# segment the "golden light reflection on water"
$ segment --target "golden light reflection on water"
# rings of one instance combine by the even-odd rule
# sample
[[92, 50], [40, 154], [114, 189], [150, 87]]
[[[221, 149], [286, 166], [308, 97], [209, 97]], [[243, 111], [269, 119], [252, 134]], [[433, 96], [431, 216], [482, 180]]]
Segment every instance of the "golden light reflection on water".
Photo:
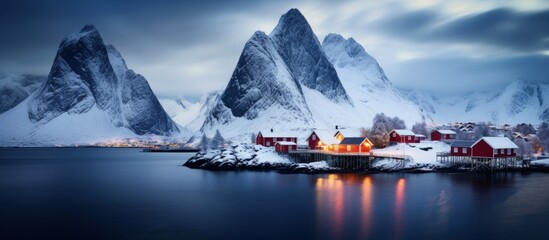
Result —
[[363, 239], [367, 238], [369, 234], [371, 226], [372, 216], [373, 187], [371, 178], [372, 177], [368, 176], [363, 179], [361, 189], [361, 193], [362, 197], [361, 206], [362, 211], [361, 220], [361, 234]]
[[406, 181], [404, 178], [400, 178], [397, 182], [396, 188], [395, 199], [395, 228], [394, 226], [395, 234], [395, 239], [400, 239], [403, 228], [404, 216], [405, 193]]
[[[372, 206], [373, 199], [372, 195], [373, 191], [373, 186], [371, 176], [362, 177], [358, 175], [343, 175], [331, 174], [324, 178], [317, 178], [315, 183], [316, 199], [317, 222], [318, 232], [324, 234], [327, 227], [332, 230], [330, 238], [337, 239], [341, 239], [343, 228], [346, 225], [345, 206], [353, 204], [354, 199], [345, 199], [345, 188], [351, 186], [360, 186], [361, 198], [359, 202], [361, 205], [361, 225], [360, 227], [362, 236], [368, 236], [371, 224]], [[350, 219], [347, 224], [352, 223]]]

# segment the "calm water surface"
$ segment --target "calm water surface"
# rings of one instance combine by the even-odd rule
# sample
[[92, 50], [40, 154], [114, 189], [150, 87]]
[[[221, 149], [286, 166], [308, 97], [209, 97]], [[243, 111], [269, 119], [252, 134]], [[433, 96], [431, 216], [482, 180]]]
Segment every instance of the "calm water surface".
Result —
[[189, 169], [180, 166], [191, 155], [183, 153], [144, 153], [137, 149], [53, 149], [0, 149], [0, 239], [274, 239], [427, 239], [549, 239], [549, 174], [509, 174], [481, 175], [459, 174], [380, 174], [373, 175], [343, 174], [304, 175], [300, 174], [278, 174], [274, 172], [215, 172]]

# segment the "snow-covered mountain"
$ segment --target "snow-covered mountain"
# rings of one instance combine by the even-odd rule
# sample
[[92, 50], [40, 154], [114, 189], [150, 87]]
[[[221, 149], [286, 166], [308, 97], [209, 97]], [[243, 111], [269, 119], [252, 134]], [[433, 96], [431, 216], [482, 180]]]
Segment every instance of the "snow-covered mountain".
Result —
[[404, 117], [411, 124], [425, 119], [420, 109], [414, 104], [402, 96], [386, 77], [376, 60], [365, 52], [363, 48], [352, 39], [345, 39], [335, 34], [329, 35], [321, 45], [303, 15], [296, 9], [292, 9], [282, 16], [278, 24], [269, 35], [259, 31], [255, 33], [245, 45], [236, 67], [226, 88], [218, 99], [210, 99], [210, 103], [204, 105], [203, 109], [207, 109], [201, 131], [211, 135], [218, 128], [226, 137], [234, 137], [269, 128], [302, 130], [306, 131], [311, 128], [331, 128], [336, 124], [345, 127], [369, 127], [375, 114], [383, 112], [388, 115]]
[[[348, 123], [355, 127], [363, 126], [370, 127], [375, 114], [380, 113], [384, 113], [389, 116], [397, 116], [405, 120], [409, 126], [417, 122], [425, 121], [430, 122], [430, 116], [426, 114], [414, 103], [405, 98], [386, 76], [376, 59], [369, 55], [361, 45], [352, 38], [345, 39], [341, 35], [332, 33], [326, 36], [322, 44], [323, 49], [328, 58], [335, 68], [343, 85], [353, 102], [353, 108], [337, 114], [330, 114], [334, 117], [326, 117], [323, 119], [329, 119], [333, 122]], [[324, 109], [329, 105], [320, 105], [318, 110], [313, 110], [313, 112], [325, 113]], [[333, 106], [337, 109], [344, 109], [340, 107]]]
[[14, 74], [16, 73], [4, 74], [0, 73], [0, 114], [14, 107], [25, 99], [40, 87], [40, 85], [48, 78], [45, 76], [22, 74]]
[[498, 124], [506, 124], [531, 123], [536, 124], [542, 121], [549, 121], [549, 84], [532, 83], [519, 79], [511, 83], [504, 89], [485, 92], [474, 92], [466, 96], [462, 96], [445, 98], [438, 98], [427, 93], [411, 90], [402, 90], [409, 99], [431, 114], [436, 123], [441, 124], [458, 121], [466, 122], [470, 121], [475, 122], [481, 121], [490, 122]]
[[177, 126], [166, 113], [150, 88], [146, 79], [128, 68], [120, 54], [113, 46], [106, 46], [96, 28], [92, 25], [86, 25], [79, 33], [68, 35], [61, 43], [47, 80], [43, 82], [37, 91], [15, 107], [0, 116], [0, 124], [12, 126], [9, 130], [0, 132], [0, 139], [4, 144], [9, 143], [14, 144], [20, 142], [74, 143], [84, 143], [117, 138], [131, 137], [135, 138], [145, 135], [170, 136], [180, 132]]

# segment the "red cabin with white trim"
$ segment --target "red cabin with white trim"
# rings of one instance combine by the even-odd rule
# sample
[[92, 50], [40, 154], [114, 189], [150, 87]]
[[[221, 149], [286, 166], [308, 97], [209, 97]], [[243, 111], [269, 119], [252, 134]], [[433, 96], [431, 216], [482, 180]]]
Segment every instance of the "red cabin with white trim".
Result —
[[503, 137], [484, 137], [475, 142], [472, 146], [472, 152], [471, 156], [475, 158], [494, 158], [515, 157], [517, 152], [518, 146], [507, 138]]
[[454, 141], [456, 137], [456, 133], [454, 131], [450, 130], [433, 130], [435, 131], [431, 132], [431, 140], [434, 141], [444, 141], [449, 142]]
[[279, 153], [285, 153], [291, 151], [296, 151], [297, 149], [297, 144], [294, 142], [283, 141], [279, 141], [275, 143], [275, 151]]
[[256, 144], [268, 147], [272, 147], [274, 146], [276, 142], [281, 141], [293, 142], [297, 144], [297, 138], [294, 133], [288, 132], [280, 132], [278, 131], [276, 132], [271, 129], [270, 131], [261, 131], [257, 134], [256, 139]]
[[327, 146], [335, 144], [339, 144], [339, 142], [335, 136], [338, 131], [336, 130], [314, 130], [309, 136], [307, 139], [308, 143], [308, 148], [312, 150], [317, 149], [317, 150], [321, 150], [325, 148]]
[[472, 145], [476, 142], [472, 141], [455, 141], [451, 143], [450, 147], [450, 155], [453, 156], [471, 156], [472, 152]]
[[389, 133], [389, 141], [392, 143], [415, 143], [416, 141], [416, 134], [409, 130], [397, 129], [393, 130]]

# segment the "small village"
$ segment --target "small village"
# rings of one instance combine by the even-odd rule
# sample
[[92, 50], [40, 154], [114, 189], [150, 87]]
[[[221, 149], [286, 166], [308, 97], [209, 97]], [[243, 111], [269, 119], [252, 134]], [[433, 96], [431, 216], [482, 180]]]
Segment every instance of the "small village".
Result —
[[[529, 167], [532, 156], [540, 156], [543, 150], [540, 146], [533, 147], [539, 150], [538, 154], [533, 154], [516, 144], [522, 145], [521, 142], [532, 142], [535, 135], [531, 134], [525, 136], [518, 132], [512, 132], [511, 138], [502, 134], [498, 136], [483, 136], [476, 140], [466, 140], [466, 133], [472, 133], [473, 123], [461, 124], [456, 123], [453, 129], [433, 129], [427, 134], [421, 134], [405, 129], [392, 129], [388, 134], [388, 146], [376, 148], [370, 139], [366, 136], [364, 129], [356, 128], [340, 128], [336, 125], [333, 129], [317, 129], [310, 131], [305, 137], [297, 132], [287, 131], [278, 131], [271, 129], [260, 131], [255, 136], [255, 144], [274, 149], [278, 154], [288, 158], [294, 163], [307, 163], [325, 161], [329, 166], [341, 169], [362, 170], [370, 168], [375, 160], [392, 160], [402, 165], [414, 159], [412, 155], [405, 152], [406, 147], [425, 146], [418, 148], [426, 152], [431, 151], [430, 155], [436, 157], [436, 161], [447, 166], [458, 167], [472, 171], [501, 171]], [[435, 152], [428, 144], [443, 143], [447, 150]], [[509, 132], [513, 129], [508, 125], [499, 128], [488, 126], [495, 132]], [[403, 151], [386, 151], [392, 147]]]

